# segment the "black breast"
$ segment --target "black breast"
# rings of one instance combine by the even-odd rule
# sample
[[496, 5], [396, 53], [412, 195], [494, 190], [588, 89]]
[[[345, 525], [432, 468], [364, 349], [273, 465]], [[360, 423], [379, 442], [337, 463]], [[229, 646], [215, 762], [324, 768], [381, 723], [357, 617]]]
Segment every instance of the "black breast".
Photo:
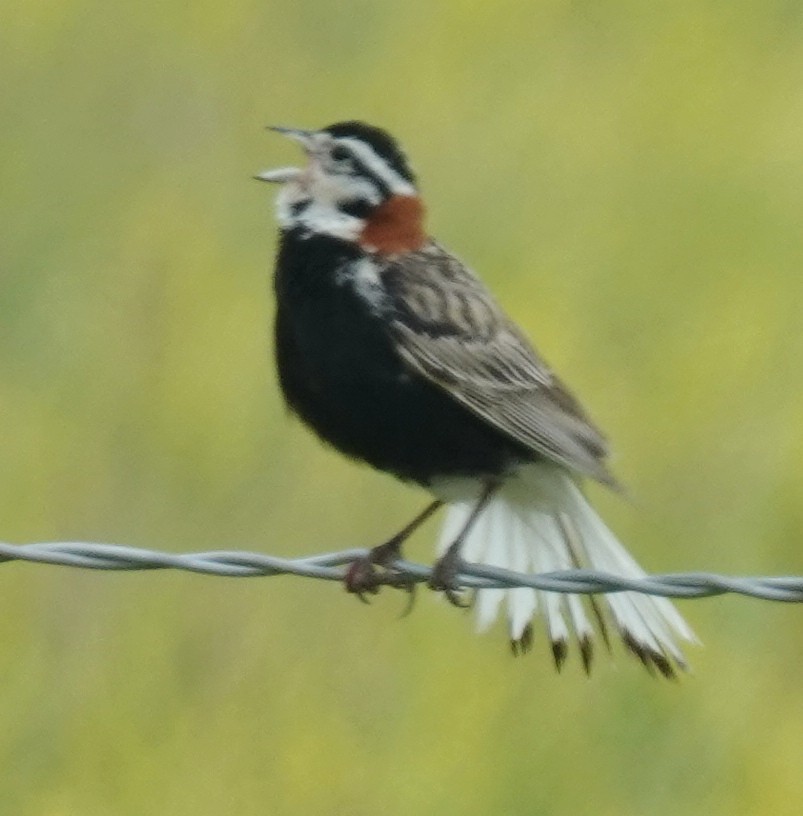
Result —
[[503, 472], [514, 458], [521, 458], [522, 451], [430, 383], [407, 371], [392, 346], [381, 315], [375, 313], [342, 272], [345, 266], [365, 258], [365, 254], [350, 244], [323, 236], [302, 237], [296, 231], [283, 233], [277, 260], [275, 283], [277, 302], [275, 332], [277, 365], [281, 387], [288, 405], [325, 440], [345, 454], [403, 478], [426, 484], [434, 477], [454, 475], [489, 476]]

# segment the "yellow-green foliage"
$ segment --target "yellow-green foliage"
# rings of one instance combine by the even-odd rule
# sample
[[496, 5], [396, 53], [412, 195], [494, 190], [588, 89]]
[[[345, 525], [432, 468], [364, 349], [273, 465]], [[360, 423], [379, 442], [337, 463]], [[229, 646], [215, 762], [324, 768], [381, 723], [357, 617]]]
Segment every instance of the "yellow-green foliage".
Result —
[[[249, 179], [253, 171], [298, 159], [295, 147], [261, 131], [266, 123], [315, 127], [356, 116], [384, 126], [403, 139], [422, 178], [433, 232], [477, 268], [609, 432], [632, 502], [594, 492], [607, 518], [650, 571], [803, 573], [803, 5], [781, 0], [675, 0], [671, 2], [404, 2], [5, 0], [0, 19], [0, 539], [17, 541], [85, 539], [186, 551], [230, 547], [293, 554], [376, 543], [420, 508], [425, 496], [328, 453], [283, 411], [269, 360], [274, 191]], [[327, 814], [694, 814], [738, 816], [799, 814], [803, 793], [802, 608], [729, 597], [681, 605], [706, 645], [690, 655], [696, 674], [679, 685], [652, 681], [619, 652], [587, 681], [575, 659], [556, 678], [541, 639], [526, 659], [509, 658], [502, 629], [476, 638], [468, 616], [424, 596], [409, 619], [398, 620], [405, 601], [388, 592], [367, 609], [334, 586], [292, 579], [237, 581], [176, 574], [99, 574], [22, 564], [0, 568], [0, 812], [12, 816]], [[435, 526], [427, 527], [410, 554], [429, 559]]]

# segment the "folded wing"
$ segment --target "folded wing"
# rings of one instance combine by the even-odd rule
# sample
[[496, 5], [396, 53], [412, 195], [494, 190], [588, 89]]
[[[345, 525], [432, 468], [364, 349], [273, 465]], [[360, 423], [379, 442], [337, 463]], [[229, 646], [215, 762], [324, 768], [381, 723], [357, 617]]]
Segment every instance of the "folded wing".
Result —
[[389, 262], [382, 272], [382, 281], [392, 316], [391, 332], [399, 356], [412, 371], [435, 384], [483, 420], [530, 451], [607, 484], [616, 485], [605, 464], [608, 450], [603, 436], [586, 415], [577, 401], [549, 368], [514, 323], [504, 314], [480, 279], [434, 242], [417, 252], [405, 254]]

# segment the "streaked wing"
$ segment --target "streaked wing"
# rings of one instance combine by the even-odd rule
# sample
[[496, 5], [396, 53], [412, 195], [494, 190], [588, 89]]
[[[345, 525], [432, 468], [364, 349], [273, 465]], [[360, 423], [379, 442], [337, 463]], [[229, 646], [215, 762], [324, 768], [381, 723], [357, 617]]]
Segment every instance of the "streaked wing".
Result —
[[481, 281], [455, 258], [433, 242], [421, 250], [395, 258], [381, 271], [382, 281], [393, 312], [392, 333], [400, 357], [414, 371], [443, 389], [476, 415], [529, 450], [605, 483], [615, 484], [605, 465], [607, 450], [605, 439], [583, 412], [581, 406], [546, 365], [514, 323], [506, 316]]

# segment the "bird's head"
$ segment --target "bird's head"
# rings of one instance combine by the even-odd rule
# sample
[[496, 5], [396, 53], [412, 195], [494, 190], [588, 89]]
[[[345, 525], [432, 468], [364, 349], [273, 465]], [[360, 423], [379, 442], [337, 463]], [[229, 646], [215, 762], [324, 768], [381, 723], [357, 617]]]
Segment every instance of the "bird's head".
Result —
[[418, 249], [426, 241], [423, 229], [423, 207], [417, 192], [415, 178], [405, 155], [394, 138], [381, 129], [360, 122], [352, 121], [334, 124], [320, 130], [305, 130], [282, 127], [269, 128], [299, 143], [309, 159], [305, 168], [289, 167], [266, 171], [256, 175], [257, 179], [282, 185], [277, 201], [279, 223], [283, 230], [299, 229], [304, 235], [321, 234], [358, 244], [367, 251], [391, 254]]

